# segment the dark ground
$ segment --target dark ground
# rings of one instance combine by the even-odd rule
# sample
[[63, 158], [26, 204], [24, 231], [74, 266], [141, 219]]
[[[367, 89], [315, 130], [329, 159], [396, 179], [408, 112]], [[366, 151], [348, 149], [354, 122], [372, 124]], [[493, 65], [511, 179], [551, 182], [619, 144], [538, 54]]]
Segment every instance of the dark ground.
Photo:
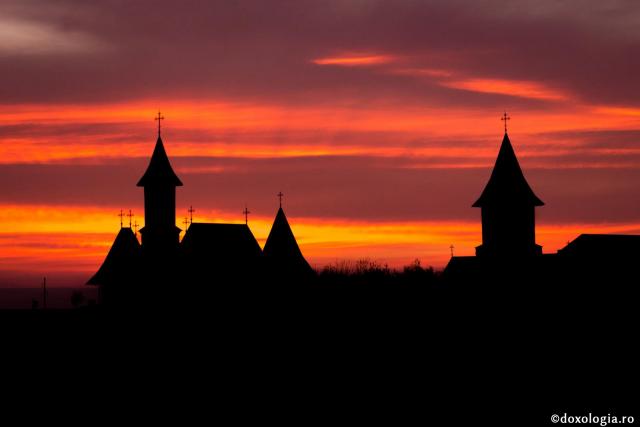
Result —
[[[0, 323], [11, 338], [28, 339], [59, 378], [100, 394], [117, 390], [118, 402], [132, 402], [134, 409], [152, 412], [151, 418], [166, 412], [168, 418], [181, 424], [232, 417], [239, 422], [296, 422], [351, 423], [453, 425], [549, 425], [552, 414], [637, 415], [638, 299], [631, 282], [627, 287], [598, 278], [595, 283], [566, 283], [535, 289], [528, 283], [474, 283], [473, 287], [452, 287], [429, 269], [416, 268], [399, 275], [367, 268], [359, 273], [324, 272], [312, 285], [288, 287], [277, 284], [238, 292], [216, 289], [189, 297], [189, 304], [175, 306], [170, 303], [142, 309], [109, 309], [97, 306], [68, 310], [1, 312]], [[142, 403], [142, 397], [153, 402], [153, 407]]]

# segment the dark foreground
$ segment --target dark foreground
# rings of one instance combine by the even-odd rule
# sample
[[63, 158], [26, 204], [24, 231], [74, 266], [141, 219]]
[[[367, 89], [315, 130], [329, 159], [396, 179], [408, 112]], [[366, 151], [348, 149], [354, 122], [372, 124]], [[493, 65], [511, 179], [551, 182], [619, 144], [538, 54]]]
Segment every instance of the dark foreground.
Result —
[[421, 274], [419, 280], [393, 284], [360, 277], [322, 283], [321, 279], [308, 283], [254, 287], [219, 287], [185, 296], [166, 292], [162, 298], [148, 298], [148, 305], [98, 306], [67, 310], [1, 312], [0, 317], [4, 329], [38, 342], [47, 357], [63, 354], [75, 362], [63, 376], [74, 376], [74, 364], [90, 370], [89, 383], [108, 390], [115, 386], [123, 398], [134, 399], [138, 392], [122, 384], [133, 382], [158, 402], [171, 395], [170, 408], [186, 402], [193, 410], [182, 414], [182, 423], [196, 415], [229, 413], [241, 421], [252, 414], [265, 422], [289, 420], [302, 424], [315, 420], [330, 422], [361, 422], [372, 417], [382, 424], [473, 425], [552, 425], [549, 418], [554, 414], [637, 415], [638, 295], [634, 282], [621, 277], [595, 277], [572, 282], [535, 284], [523, 278], [471, 284], [449, 283], [437, 275]]

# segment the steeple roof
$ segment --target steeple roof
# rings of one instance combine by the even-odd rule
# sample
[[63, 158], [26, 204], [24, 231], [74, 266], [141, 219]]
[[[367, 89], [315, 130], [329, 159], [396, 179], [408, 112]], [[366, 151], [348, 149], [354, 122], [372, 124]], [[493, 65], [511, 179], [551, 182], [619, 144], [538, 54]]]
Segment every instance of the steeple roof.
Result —
[[137, 186], [142, 187], [161, 184], [161, 185], [182, 186], [182, 183], [173, 170], [165, 150], [162, 139], [159, 135], [150, 161], [147, 170], [137, 184]]
[[520, 167], [507, 133], [505, 132], [504, 136], [495, 165], [490, 178], [484, 190], [479, 198], [472, 206], [479, 207], [500, 204], [523, 203], [535, 206], [541, 206], [545, 204], [534, 193], [527, 182]]
[[282, 208], [281, 206], [278, 211], [271, 230], [265, 244], [263, 252], [265, 256], [271, 259], [276, 260], [280, 263], [289, 265], [295, 268], [300, 268], [312, 270], [301, 252]]
[[134, 234], [130, 228], [121, 228], [103, 263], [97, 272], [87, 283], [89, 285], [101, 285], [118, 282], [124, 282], [133, 278], [139, 263], [140, 249], [140, 245]]

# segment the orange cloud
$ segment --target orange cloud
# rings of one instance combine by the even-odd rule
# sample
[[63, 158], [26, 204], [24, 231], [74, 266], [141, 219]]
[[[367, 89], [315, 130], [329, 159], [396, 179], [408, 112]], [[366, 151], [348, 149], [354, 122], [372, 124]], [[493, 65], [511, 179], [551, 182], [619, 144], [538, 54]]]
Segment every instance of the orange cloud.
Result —
[[497, 79], [489, 79], [473, 78], [462, 80], [453, 80], [441, 81], [440, 85], [451, 88], [475, 92], [505, 95], [510, 96], [551, 101], [563, 101], [568, 99], [567, 95], [557, 90], [549, 88], [538, 82]]
[[389, 55], [354, 55], [352, 56], [346, 56], [332, 57], [318, 58], [311, 61], [313, 63], [319, 65], [327, 65], [351, 67], [356, 66], [366, 66], [383, 64], [392, 62], [395, 58]]
[[[328, 107], [290, 107], [282, 105], [253, 105], [226, 103], [173, 102], [168, 103], [164, 133], [172, 156], [216, 156], [271, 157], [334, 155], [356, 155], [433, 157], [438, 156], [493, 157], [501, 127], [498, 110], [493, 117], [477, 109], [404, 108], [400, 111], [395, 105], [340, 105]], [[128, 157], [148, 156], [154, 136], [154, 124], [151, 120], [156, 109], [149, 101], [135, 104], [111, 104], [86, 107], [62, 105], [41, 106], [37, 105], [0, 106], [0, 125], [8, 126], [32, 125], [75, 125], [99, 123], [108, 126], [97, 133], [57, 135], [54, 128], [50, 134], [32, 136], [27, 133], [3, 136], [0, 146], [0, 163], [46, 162], [68, 159]], [[621, 111], [602, 106], [588, 107], [575, 106], [571, 111], [516, 111], [510, 125], [519, 144], [530, 139], [527, 135], [562, 130], [626, 129], [637, 127], [636, 119], [630, 118], [627, 110]], [[371, 145], [366, 137], [336, 141], [335, 132], [393, 132], [387, 143]], [[456, 138], [487, 138], [487, 151], [461, 149], [461, 145], [445, 146], [436, 142], [440, 138]], [[190, 135], [197, 130], [220, 136], [232, 131], [233, 141], [218, 137], [213, 142], [191, 141]], [[287, 138], [287, 132], [305, 132], [314, 135], [299, 143], [295, 137]], [[277, 135], [277, 140], [256, 141], [249, 136], [262, 133]], [[398, 138], [406, 140], [423, 140], [424, 144], [403, 147], [397, 143]], [[137, 135], [126, 131], [120, 126], [108, 127], [110, 123], [130, 127], [139, 131]], [[139, 136], [143, 128], [148, 128], [148, 138]], [[543, 144], [538, 137], [535, 144], [538, 149]], [[545, 141], [557, 147], [559, 141]]]
[[448, 70], [435, 68], [402, 68], [398, 69], [389, 70], [391, 74], [411, 76], [414, 77], [436, 77], [440, 78], [445, 77], [452, 77], [453, 72]]

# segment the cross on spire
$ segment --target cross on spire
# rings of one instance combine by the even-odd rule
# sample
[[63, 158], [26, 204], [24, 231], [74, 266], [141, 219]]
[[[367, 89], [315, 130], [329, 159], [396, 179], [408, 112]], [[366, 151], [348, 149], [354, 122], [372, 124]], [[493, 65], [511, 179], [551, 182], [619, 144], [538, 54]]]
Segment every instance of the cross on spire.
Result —
[[117, 216], [121, 217], [120, 218], [120, 227], [123, 228], [123, 218], [125, 215], [123, 212], [122, 208]]
[[139, 224], [138, 225], [137, 220], [135, 220], [133, 224], [134, 230], [134, 235], [137, 237], [138, 228]]
[[185, 219], [181, 222], [184, 224], [185, 228], [185, 235], [189, 224], [189, 219], [186, 217], [183, 218]]
[[277, 195], [279, 199], [279, 203], [281, 209], [282, 206], [282, 197], [285, 195], [281, 192], [280, 191]]
[[245, 224], [248, 225], [248, 214], [252, 213], [248, 210], [248, 209], [246, 205], [245, 206], [245, 210], [244, 208], [243, 213], [245, 217]]
[[194, 223], [193, 222], [193, 214], [195, 211], [191, 205], [188, 210], [190, 220], [190, 224]]
[[158, 115], [153, 119], [158, 121], [158, 137], [160, 137], [161, 131], [161, 120], [164, 120], [164, 116], [162, 116], [160, 111], [158, 111]]
[[452, 258], [454, 255], [454, 250], [455, 248], [453, 244], [448, 248], [450, 248], [451, 256]]
[[506, 110], [500, 120], [503, 121], [504, 121], [504, 127], [505, 135], [507, 132], [507, 121], [510, 120], [510, 115], [509, 117], [507, 113], [506, 114]]
[[133, 214], [131, 210], [129, 210], [127, 215], [126, 215], [129, 219], [129, 228], [133, 227], [132, 226], [132, 219], [135, 215]]

